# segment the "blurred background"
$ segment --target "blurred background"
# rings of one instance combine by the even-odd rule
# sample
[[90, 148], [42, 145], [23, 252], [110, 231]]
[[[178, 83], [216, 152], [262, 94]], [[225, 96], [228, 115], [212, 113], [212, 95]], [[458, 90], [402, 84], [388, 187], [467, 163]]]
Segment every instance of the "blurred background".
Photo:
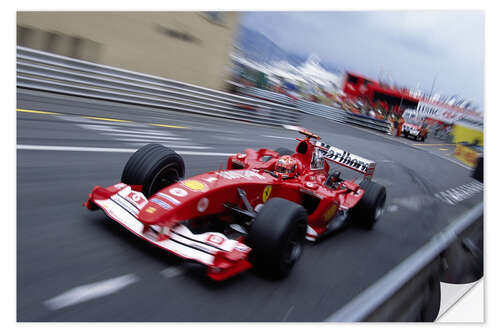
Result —
[[[83, 60], [163, 77], [209, 88], [236, 93], [245, 93], [245, 87], [252, 87], [345, 110], [352, 113], [389, 121], [397, 129], [397, 123], [407, 109], [416, 110], [419, 102], [428, 102], [439, 108], [441, 117], [427, 118], [427, 125], [431, 127], [431, 134], [448, 142], [482, 146], [482, 65], [483, 53], [482, 14], [478, 12], [356, 12], [241, 12], [214, 11], [210, 12], [17, 12], [17, 45]], [[455, 26], [450, 32], [442, 30], [449, 23], [458, 23], [464, 19], [470, 19], [471, 26], [467, 35], [461, 34]], [[396, 38], [407, 39], [404, 52], [400, 51]], [[386, 30], [372, 32], [367, 30], [371, 25]], [[460, 114], [460, 119], [442, 117], [447, 114]], [[275, 24], [281, 26], [278, 34], [271, 27]], [[438, 37], [429, 35], [434, 29], [439, 32]], [[290, 47], [290, 39], [296, 39], [296, 45]], [[324, 22], [325, 26], [319, 31], [316, 26]], [[374, 35], [381, 41], [369, 40]], [[279, 43], [286, 44], [288, 48], [279, 47]], [[447, 63], [445, 68], [439, 68], [441, 63]], [[456, 91], [468, 94], [465, 98]], [[360, 60], [359, 53], [366, 55]], [[467, 54], [464, 49], [473, 50]]]
[[[440, 312], [440, 283], [470, 284], [482, 277], [483, 131], [484, 12], [478, 11], [253, 12], [213, 11], [185, 12], [77, 12], [17, 11], [17, 321], [324, 321], [403, 264], [420, 250], [437, 238], [440, 249], [402, 286], [410, 286], [387, 303], [388, 307], [357, 320], [435, 320]], [[374, 180], [387, 188], [387, 210], [372, 233], [350, 227], [317, 246], [308, 246], [290, 279], [270, 282], [249, 271], [221, 285], [207, 281], [203, 267], [184, 262], [145, 243], [117, 225], [106, 222], [103, 214], [86, 211], [81, 205], [94, 185], [108, 186], [119, 181], [123, 167], [131, 153], [152, 140], [173, 148], [186, 159], [186, 177], [219, 168], [229, 155], [251, 148], [295, 148], [297, 133], [287, 129], [286, 125], [298, 125], [314, 131], [326, 142], [377, 162]], [[482, 212], [453, 232], [462, 216], [474, 210]], [[352, 320], [343, 316], [332, 320]]]

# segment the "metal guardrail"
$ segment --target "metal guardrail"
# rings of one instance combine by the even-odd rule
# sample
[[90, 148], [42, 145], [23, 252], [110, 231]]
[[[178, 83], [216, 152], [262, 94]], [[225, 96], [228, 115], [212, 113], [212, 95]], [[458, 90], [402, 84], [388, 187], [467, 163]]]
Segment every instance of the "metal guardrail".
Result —
[[443, 231], [435, 236], [424, 246], [343, 307], [329, 317], [325, 321], [340, 322], [369, 321], [434, 321], [439, 312], [440, 298], [440, 281], [460, 284], [474, 282], [483, 276], [483, 201], [458, 219]]
[[390, 134], [390, 126], [388, 122], [376, 120], [371, 118], [352, 114], [343, 110], [316, 103], [293, 99], [285, 95], [251, 87], [238, 87], [239, 91], [245, 95], [227, 93], [160, 77], [107, 66], [36, 50], [17, 46], [17, 83], [18, 87], [99, 99], [128, 103], [231, 119], [241, 120], [259, 124], [273, 125], [298, 124], [304, 113], [319, 116], [339, 122], [365, 127]]
[[370, 117], [356, 114], [348, 112], [346, 112], [346, 118], [345, 122], [351, 124], [372, 129], [383, 132], [388, 134], [392, 134], [392, 126], [388, 121], [384, 120], [375, 119]]
[[240, 88], [240, 92], [246, 95], [263, 99], [295, 107], [297, 101], [283, 94], [278, 93], [253, 87], [248, 86], [241, 89]]
[[248, 121], [254, 123], [271, 125], [296, 124], [300, 121], [302, 113], [297, 108], [256, 98], [251, 98], [232, 94], [155, 76], [98, 64], [17, 46], [17, 86], [19, 87], [100, 99], [129, 103], [232, 119]]
[[297, 103], [298, 108], [305, 113], [325, 118], [342, 123], [346, 123], [346, 119], [347, 115], [345, 111], [343, 110], [316, 103], [303, 100], [299, 100]]
[[389, 134], [392, 134], [392, 126], [388, 121], [384, 120], [375, 119], [367, 116], [359, 115], [340, 109], [325, 105], [304, 100], [295, 100], [285, 95], [253, 87], [249, 87], [238, 85], [237, 83], [228, 81], [228, 83], [236, 86], [239, 93], [249, 96], [255, 97], [274, 102], [296, 107], [304, 113], [318, 116], [342, 123], [363, 127]]

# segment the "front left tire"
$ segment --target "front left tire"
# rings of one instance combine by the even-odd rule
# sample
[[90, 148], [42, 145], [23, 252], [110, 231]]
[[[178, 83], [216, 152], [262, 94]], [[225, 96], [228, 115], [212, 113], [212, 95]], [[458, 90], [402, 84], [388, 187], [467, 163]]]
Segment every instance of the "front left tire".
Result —
[[124, 168], [121, 178], [121, 182], [130, 185], [141, 185], [143, 194], [148, 198], [163, 188], [172, 184], [184, 177], [185, 171], [185, 165], [182, 157], [173, 150], [160, 144], [148, 144], [137, 150], [129, 159]]

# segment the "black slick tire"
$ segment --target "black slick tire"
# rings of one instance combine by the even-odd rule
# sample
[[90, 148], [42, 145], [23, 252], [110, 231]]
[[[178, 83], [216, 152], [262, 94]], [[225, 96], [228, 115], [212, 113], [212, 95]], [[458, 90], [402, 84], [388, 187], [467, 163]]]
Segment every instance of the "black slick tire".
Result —
[[358, 204], [353, 208], [352, 217], [356, 224], [366, 229], [372, 229], [374, 225], [383, 213], [386, 199], [386, 191], [385, 187], [367, 179], [365, 179], [360, 183], [360, 187], [365, 190], [365, 193]]
[[251, 260], [256, 269], [274, 278], [283, 278], [287, 276], [299, 258], [303, 249], [307, 227], [307, 213], [303, 207], [293, 202], [277, 197], [267, 201], [258, 213], [250, 228], [247, 240], [248, 245], [252, 248], [251, 256]]
[[148, 198], [163, 188], [172, 184], [184, 177], [185, 167], [182, 157], [173, 150], [162, 145], [158, 144], [148, 144], [137, 150], [129, 159], [124, 168], [121, 178], [122, 182], [129, 185], [141, 185], [143, 194]]

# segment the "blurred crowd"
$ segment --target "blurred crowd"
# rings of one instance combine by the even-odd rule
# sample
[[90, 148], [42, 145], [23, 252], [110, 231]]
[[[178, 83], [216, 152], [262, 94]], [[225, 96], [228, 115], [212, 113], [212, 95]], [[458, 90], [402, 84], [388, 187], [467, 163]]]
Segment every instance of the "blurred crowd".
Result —
[[[347, 96], [338, 85], [332, 82], [328, 82], [328, 84], [320, 84], [312, 80], [305, 82], [301, 80], [293, 81], [279, 75], [273, 75], [242, 64], [237, 63], [232, 70], [232, 76], [230, 81], [242, 86], [253, 87], [285, 95], [293, 99], [300, 99], [342, 109], [349, 112], [381, 120], [398, 121], [403, 112], [393, 113], [384, 102], [379, 102], [374, 105], [360, 99], [352, 99]], [[230, 85], [229, 90], [235, 91], [235, 85]]]

